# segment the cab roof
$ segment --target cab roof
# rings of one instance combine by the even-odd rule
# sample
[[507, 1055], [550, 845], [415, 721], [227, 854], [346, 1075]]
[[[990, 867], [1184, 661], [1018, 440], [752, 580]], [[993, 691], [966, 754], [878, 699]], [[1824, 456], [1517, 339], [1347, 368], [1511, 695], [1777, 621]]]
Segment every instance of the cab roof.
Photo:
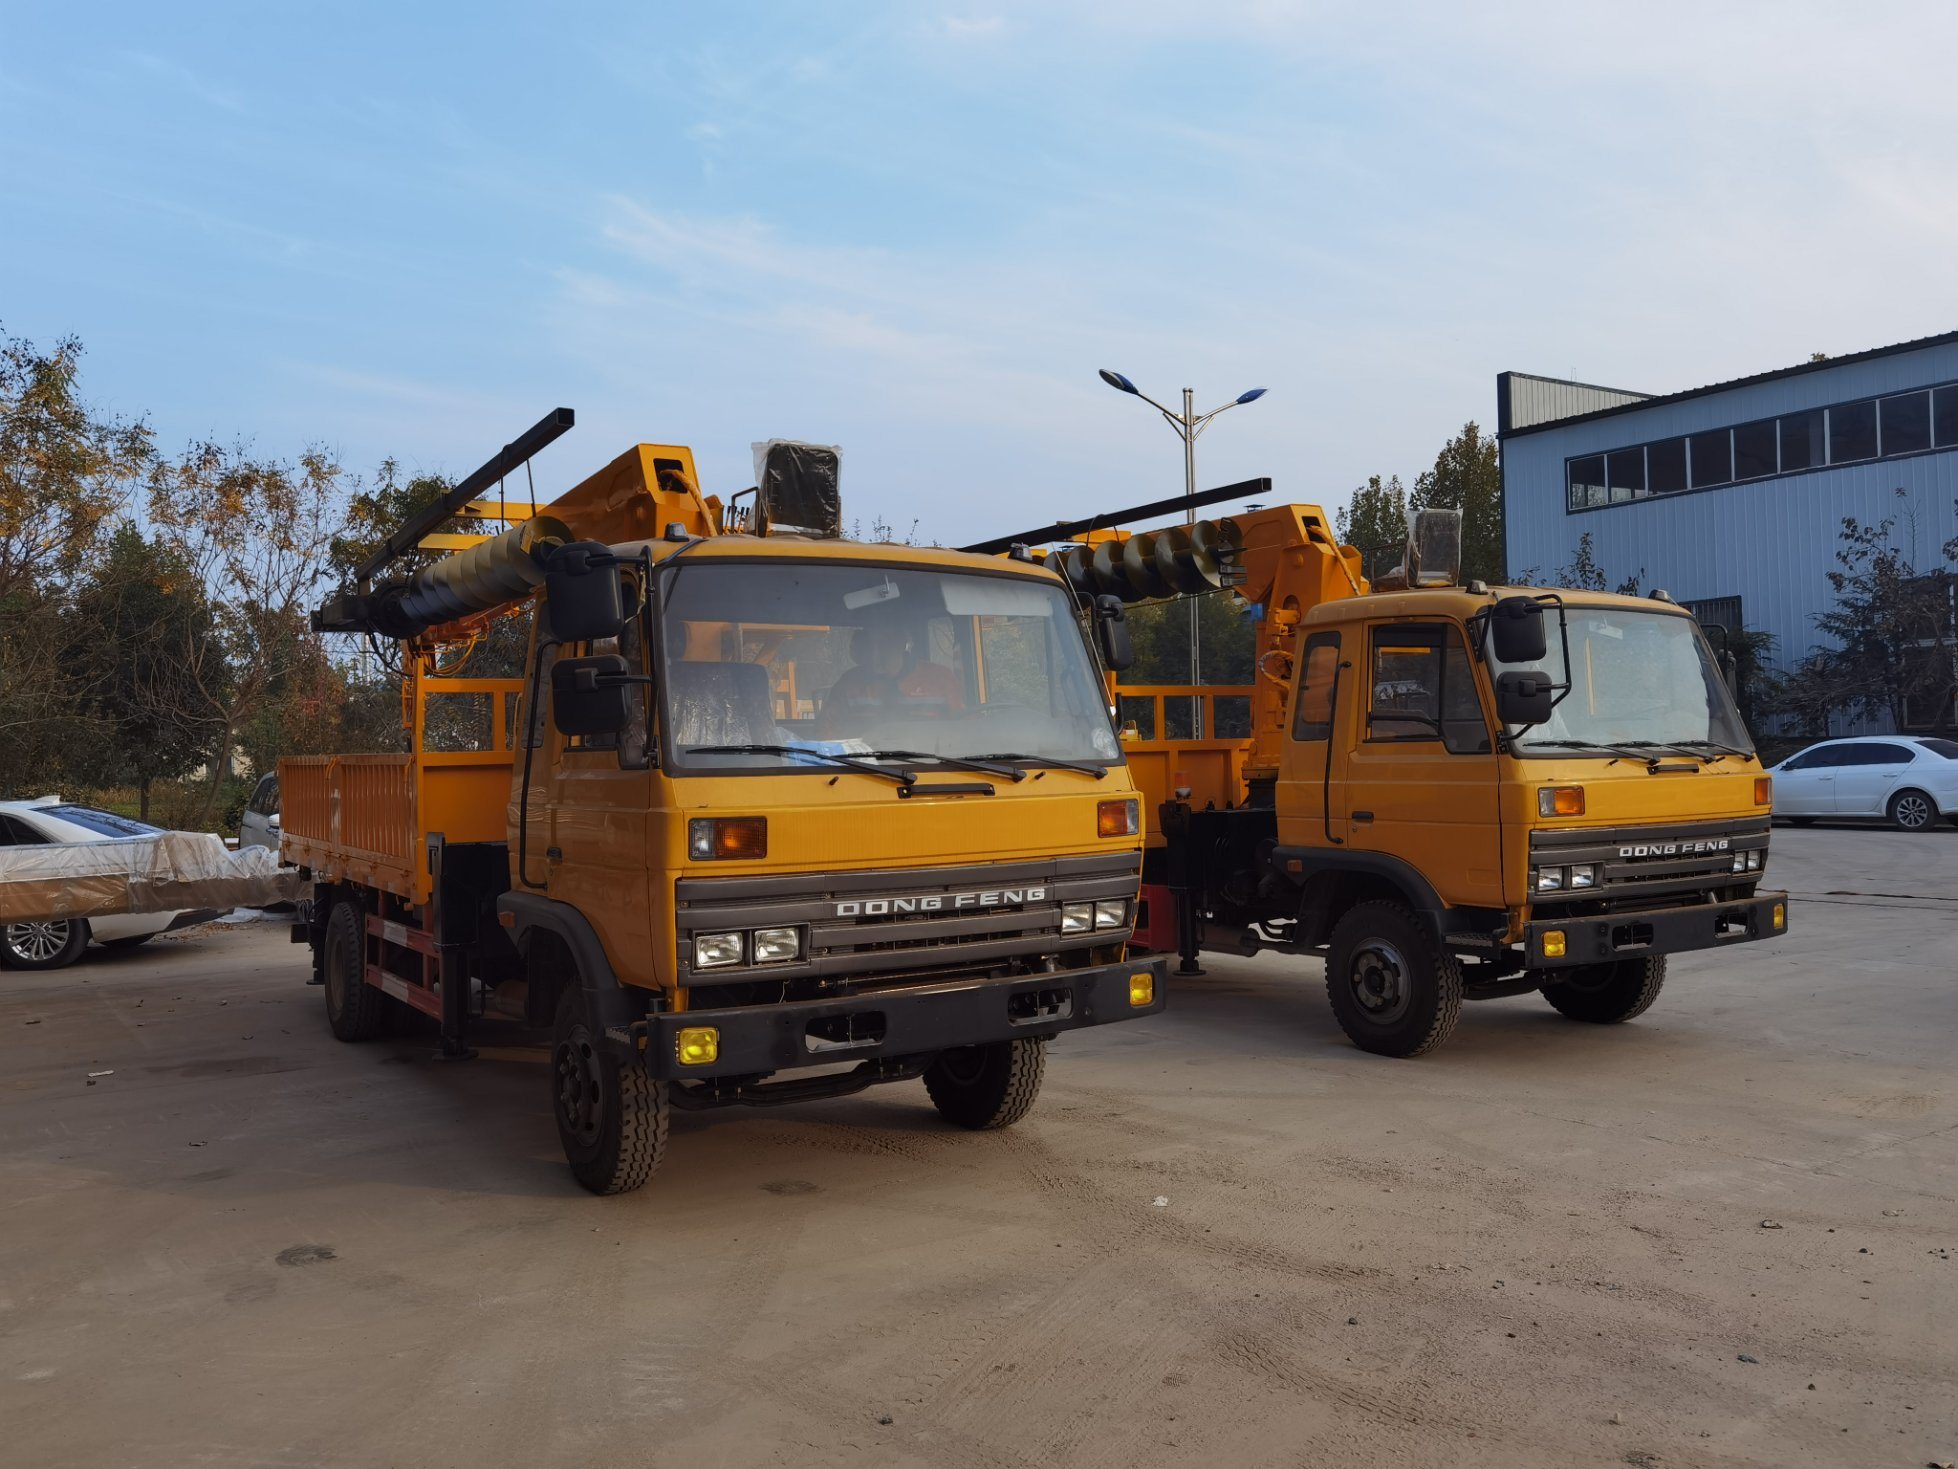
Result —
[[1321, 603], [1307, 610], [1303, 622], [1308, 625], [1387, 617], [1446, 617], [1464, 619], [1509, 596], [1539, 597], [1552, 592], [1573, 607], [1613, 608], [1624, 611], [1690, 616], [1686, 609], [1669, 600], [1584, 590], [1504, 585], [1491, 587], [1479, 594], [1461, 586], [1432, 587], [1373, 592]]

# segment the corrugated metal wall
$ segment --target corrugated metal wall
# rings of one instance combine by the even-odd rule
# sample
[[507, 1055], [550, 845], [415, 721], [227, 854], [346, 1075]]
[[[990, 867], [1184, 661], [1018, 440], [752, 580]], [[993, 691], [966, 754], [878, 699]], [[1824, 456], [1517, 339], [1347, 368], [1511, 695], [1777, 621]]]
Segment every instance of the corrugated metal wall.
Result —
[[1681, 600], [1739, 596], [1748, 628], [1775, 635], [1774, 662], [1787, 667], [1822, 641], [1813, 619], [1834, 600], [1828, 581], [1845, 515], [1871, 524], [1905, 509], [1916, 518], [1915, 560], [1923, 570], [1944, 564], [1941, 547], [1958, 533], [1958, 450], [1838, 467], [1570, 513], [1565, 509], [1566, 459], [1795, 411], [1958, 380], [1958, 343], [1783, 378], [1508, 439], [1502, 444], [1509, 566], [1512, 578], [1548, 580], [1573, 557], [1580, 534], [1591, 533], [1595, 559], [1612, 582], [1637, 573], [1645, 588], [1662, 587]]
[[1499, 375], [1498, 388], [1499, 404], [1498, 425], [1505, 432], [1642, 400], [1645, 394], [1511, 372]]

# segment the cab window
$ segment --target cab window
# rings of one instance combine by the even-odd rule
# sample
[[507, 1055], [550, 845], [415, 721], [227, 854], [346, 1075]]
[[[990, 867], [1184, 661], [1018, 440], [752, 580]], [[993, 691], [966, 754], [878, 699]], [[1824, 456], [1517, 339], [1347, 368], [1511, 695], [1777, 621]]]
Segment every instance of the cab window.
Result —
[[1447, 624], [1410, 624], [1372, 629], [1366, 740], [1377, 743], [1440, 741], [1449, 753], [1489, 753], [1491, 745], [1467, 653], [1458, 630]]
[[1340, 639], [1338, 633], [1315, 633], [1306, 642], [1295, 706], [1293, 738], [1300, 741], [1323, 741], [1330, 737], [1334, 697], [1334, 683], [1338, 673]]

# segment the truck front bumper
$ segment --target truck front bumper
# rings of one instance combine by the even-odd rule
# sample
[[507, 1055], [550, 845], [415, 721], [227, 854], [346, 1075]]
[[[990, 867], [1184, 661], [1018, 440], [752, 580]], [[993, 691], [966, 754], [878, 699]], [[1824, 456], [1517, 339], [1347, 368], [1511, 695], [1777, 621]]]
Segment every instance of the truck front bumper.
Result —
[[[761, 1075], [801, 1068], [878, 1059], [923, 1056], [949, 1049], [1015, 1039], [1048, 1037], [1064, 1031], [1140, 1017], [1161, 1011], [1166, 1004], [1167, 959], [1151, 959], [1009, 979], [964, 980], [832, 999], [658, 1013], [644, 1020], [644, 1065], [657, 1080]], [[683, 1032], [712, 1031], [712, 1061], [682, 1063]], [[691, 1054], [702, 1054], [700, 1038], [694, 1035]]]
[[1524, 925], [1525, 960], [1529, 969], [1550, 969], [1713, 948], [1775, 937], [1786, 932], [1787, 893], [1770, 892], [1732, 903], [1616, 913], [1602, 916], [1538, 919]]

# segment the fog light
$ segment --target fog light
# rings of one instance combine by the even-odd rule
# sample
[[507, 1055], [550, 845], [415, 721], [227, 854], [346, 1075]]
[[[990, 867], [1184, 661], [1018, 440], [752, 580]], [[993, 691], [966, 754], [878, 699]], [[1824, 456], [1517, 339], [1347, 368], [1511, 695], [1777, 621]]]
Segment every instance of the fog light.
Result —
[[1538, 870], [1535, 881], [1535, 887], [1538, 892], [1561, 890], [1564, 885], [1564, 869], [1553, 867]]
[[1129, 997], [1132, 1008], [1141, 1008], [1152, 1004], [1154, 996], [1153, 973], [1149, 972], [1131, 973], [1129, 984]]
[[1766, 806], [1771, 804], [1771, 792], [1772, 784], [1771, 777], [1764, 776], [1754, 779], [1754, 804], [1758, 806]]
[[1539, 788], [1539, 815], [1546, 817], [1583, 815], [1585, 810], [1584, 792], [1581, 786]]
[[718, 1060], [718, 1030], [713, 1027], [685, 1027], [676, 1032], [676, 1056], [680, 1064], [689, 1066], [710, 1064]]
[[1139, 830], [1139, 800], [1130, 799], [1100, 802], [1097, 811], [1097, 826], [1099, 835], [1104, 838], [1136, 835]]
[[800, 931], [795, 928], [770, 928], [755, 930], [753, 937], [753, 959], [756, 964], [788, 962], [801, 956]]
[[744, 935], [738, 931], [697, 935], [694, 941], [694, 966], [701, 969], [741, 964], [744, 954]]
[[1569, 885], [1572, 889], [1593, 887], [1596, 880], [1596, 868], [1594, 864], [1573, 865], [1569, 870]]
[[1548, 930], [1541, 935], [1541, 951], [1546, 958], [1563, 958], [1566, 953], [1566, 934], [1560, 930]]
[[1128, 904], [1126, 900], [1098, 901], [1094, 906], [1094, 924], [1097, 929], [1118, 929], [1126, 926], [1128, 919]]
[[1773, 906], [1771, 914], [1772, 925], [1777, 931], [1785, 927], [1785, 905], [1778, 903]]
[[694, 818], [688, 822], [688, 853], [693, 860], [753, 860], [765, 857], [767, 852], [767, 823], [764, 817]]
[[1063, 934], [1087, 932], [1093, 928], [1095, 920], [1095, 905], [1091, 903], [1070, 903], [1062, 905], [1061, 914], [1061, 930]]

